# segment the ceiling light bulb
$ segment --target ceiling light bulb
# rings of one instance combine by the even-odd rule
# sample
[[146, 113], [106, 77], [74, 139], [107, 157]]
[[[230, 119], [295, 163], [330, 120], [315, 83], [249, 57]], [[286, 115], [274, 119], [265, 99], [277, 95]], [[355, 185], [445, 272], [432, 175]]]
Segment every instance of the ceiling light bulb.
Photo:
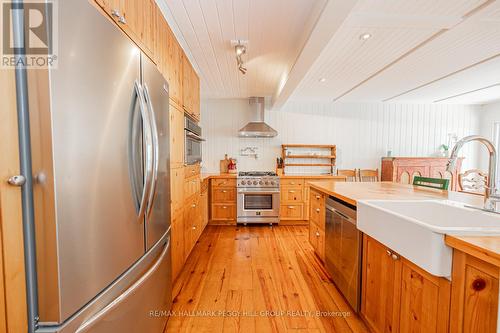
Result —
[[367, 40], [373, 36], [369, 33], [364, 33], [362, 34], [361, 34], [359, 38], [362, 40]]
[[321, 78], [320, 77], [319, 82], [323, 82], [322, 83], [326, 81], [326, 78]]

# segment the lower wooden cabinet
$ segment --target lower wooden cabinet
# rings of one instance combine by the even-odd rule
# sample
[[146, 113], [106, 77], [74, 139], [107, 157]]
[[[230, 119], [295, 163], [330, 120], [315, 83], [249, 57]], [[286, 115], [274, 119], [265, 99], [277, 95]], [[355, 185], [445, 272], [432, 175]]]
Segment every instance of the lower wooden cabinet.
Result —
[[452, 300], [450, 324], [450, 332], [463, 333], [470, 333], [475, 332], [488, 333], [498, 332], [497, 325], [498, 325], [499, 287], [500, 268], [457, 250], [454, 250], [453, 260], [452, 285]]
[[283, 220], [302, 220], [303, 218], [303, 203], [292, 203], [288, 204], [282, 204], [280, 208], [280, 219]]
[[449, 280], [431, 275], [369, 236], [363, 235], [363, 263], [361, 315], [373, 332], [448, 332], [449, 322], [450, 300], [451, 285]]
[[325, 259], [325, 232], [324, 227], [322, 228], [312, 221], [310, 221], [309, 230], [309, 241], [313, 248], [320, 258], [324, 261]]
[[177, 277], [183, 266], [186, 258], [185, 252], [184, 227], [184, 223], [183, 212], [181, 211], [180, 213], [173, 215], [171, 222], [171, 245], [172, 267], [172, 276], [174, 280]]
[[211, 206], [210, 223], [213, 224], [236, 224], [236, 204], [237, 200], [236, 187], [236, 179], [228, 178], [222, 178], [218, 179], [216, 178], [211, 180], [211, 201], [210, 208]]

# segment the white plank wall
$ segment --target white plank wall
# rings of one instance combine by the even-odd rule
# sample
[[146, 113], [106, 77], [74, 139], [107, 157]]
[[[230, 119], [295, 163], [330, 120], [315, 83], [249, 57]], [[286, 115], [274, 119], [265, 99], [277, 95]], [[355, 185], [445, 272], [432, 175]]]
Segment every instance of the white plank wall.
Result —
[[[237, 159], [239, 170], [274, 170], [276, 157], [280, 156], [281, 143], [337, 144], [337, 168], [380, 168], [380, 158], [385, 155], [388, 149], [392, 150], [394, 156], [432, 156], [436, 153], [440, 144], [447, 143], [449, 133], [454, 133], [460, 138], [466, 135], [479, 133], [482, 106], [397, 104], [383, 103], [374, 104], [352, 103], [330, 103], [290, 102], [281, 110], [266, 111], [266, 122], [280, 133], [277, 137], [268, 139], [257, 138], [237, 138], [237, 131], [251, 119], [246, 99], [211, 99], [202, 101], [202, 118], [203, 136], [207, 139], [203, 147], [203, 169], [208, 172], [219, 172], [219, 160], [223, 158], [225, 153]], [[472, 144], [464, 147], [463, 154], [466, 158], [464, 169], [476, 166], [478, 162], [477, 146]], [[246, 147], [258, 147], [258, 158], [240, 156], [240, 150]]]

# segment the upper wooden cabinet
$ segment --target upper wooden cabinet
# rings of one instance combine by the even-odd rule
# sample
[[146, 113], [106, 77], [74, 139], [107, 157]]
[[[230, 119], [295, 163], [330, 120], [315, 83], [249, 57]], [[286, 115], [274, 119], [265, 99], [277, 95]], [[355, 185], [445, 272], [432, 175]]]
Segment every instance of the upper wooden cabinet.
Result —
[[159, 8], [156, 12], [156, 20], [157, 24], [156, 35], [157, 62], [160, 70], [167, 80], [169, 84], [169, 96], [171, 101], [177, 106], [182, 109], [182, 56], [183, 52], [175, 37], [164, 18]]
[[183, 110], [193, 118], [198, 121], [200, 120], [200, 88], [199, 79], [197, 75], [189, 61], [185, 55], [184, 55], [182, 59], [182, 69], [183, 77], [182, 81], [183, 91]]
[[156, 13], [157, 9], [154, 0], [95, 0], [97, 4], [103, 8], [103, 9], [134, 42], [153, 60], [155, 60], [155, 41]]

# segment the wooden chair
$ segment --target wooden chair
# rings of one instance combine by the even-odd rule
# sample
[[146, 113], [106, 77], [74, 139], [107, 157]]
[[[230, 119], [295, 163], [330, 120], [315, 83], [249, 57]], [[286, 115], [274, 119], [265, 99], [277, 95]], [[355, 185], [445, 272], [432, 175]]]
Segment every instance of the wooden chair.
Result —
[[413, 180], [413, 185], [417, 186], [426, 187], [443, 190], [448, 190], [450, 181], [449, 179], [432, 178], [415, 176]]
[[337, 170], [337, 175], [340, 176], [344, 176], [346, 177], [346, 181], [351, 182], [356, 182], [357, 180], [357, 174], [356, 169], [352, 170], [345, 169], [343, 170]]
[[373, 170], [367, 169], [363, 169], [365, 170], [360, 169], [359, 172], [359, 181], [362, 182], [378, 182], [379, 180], [379, 170], [377, 169]]
[[484, 195], [486, 188], [487, 181], [488, 177], [488, 174], [478, 169], [470, 169], [458, 175], [458, 183], [459, 191], [463, 192], [467, 192]]

